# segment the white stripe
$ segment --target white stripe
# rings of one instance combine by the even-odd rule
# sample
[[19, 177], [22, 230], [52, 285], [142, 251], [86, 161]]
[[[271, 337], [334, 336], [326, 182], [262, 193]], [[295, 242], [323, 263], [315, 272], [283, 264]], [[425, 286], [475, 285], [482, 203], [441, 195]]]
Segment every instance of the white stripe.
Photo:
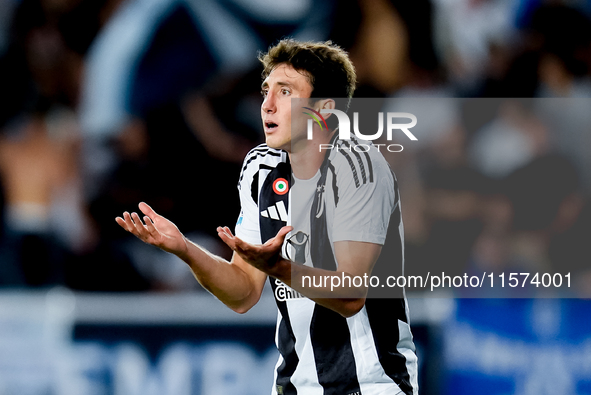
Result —
[[379, 360], [365, 306], [357, 314], [346, 319], [350, 333], [352, 349], [356, 364], [357, 375], [360, 386], [361, 393], [365, 395], [383, 394], [394, 394], [401, 390], [391, 378], [387, 376]]
[[[354, 182], [354, 177], [355, 173], [356, 173], [359, 184], [362, 185], [364, 184], [361, 166], [365, 167], [361, 161], [361, 163], [357, 160], [357, 156], [355, 155], [355, 151], [352, 147], [353, 144], [350, 145], [351, 150], [341, 141], [340, 146], [343, 153], [351, 159], [351, 164], [346, 158], [347, 166], [352, 170], [352, 176], [351, 181]], [[369, 177], [369, 176], [366, 172], [366, 183]]]
[[268, 212], [271, 218], [275, 220], [279, 220], [280, 219], [275, 206], [269, 206], [267, 209]]
[[[399, 228], [400, 244], [402, 248], [402, 273], [400, 274], [405, 275], [405, 263], [404, 258], [405, 254], [404, 231], [403, 221], [400, 219]], [[406, 296], [406, 288], [403, 288], [403, 296], [405, 307], [406, 321], [409, 327], [410, 332], [410, 314], [408, 302]], [[396, 209], [396, 205], [401, 205], [400, 200], [398, 200], [395, 205], [394, 210]], [[402, 206], [399, 206], [400, 211]]]
[[279, 201], [276, 205], [279, 215], [282, 221], [288, 221], [288, 215], [283, 201]]
[[269, 217], [269, 215], [267, 211], [268, 210], [264, 210], [261, 212], [261, 216], [267, 218]]
[[295, 336], [295, 351], [299, 360], [297, 367], [291, 378], [291, 382], [295, 387], [298, 394], [313, 395], [323, 395], [324, 391], [318, 380], [313, 349], [311, 344], [310, 331], [310, 327], [315, 303], [309, 299], [295, 299], [287, 301], [287, 305], [293, 332]]
[[[288, 199], [288, 209], [291, 214], [292, 211], [292, 198]], [[287, 225], [290, 226], [292, 225], [291, 217], [289, 214], [287, 220]], [[290, 197], [293, 196], [290, 190], [289, 193], [288, 191]]]
[[[279, 355], [278, 360], [275, 366], [274, 373], [274, 378], [272, 388], [271, 395], [278, 395], [276, 386], [277, 380], [277, 370], [284, 360], [284, 359], [280, 352]], [[277, 319], [275, 335], [275, 343], [278, 349], [279, 349], [279, 329], [282, 316], [278, 308], [277, 310]]]
[[410, 326], [406, 323], [398, 319], [399, 335], [399, 341], [397, 345], [397, 350], [406, 358], [406, 366], [410, 379], [410, 383], [413, 388], [413, 394], [418, 394], [418, 360], [415, 351], [415, 346], [412, 340], [412, 336]]

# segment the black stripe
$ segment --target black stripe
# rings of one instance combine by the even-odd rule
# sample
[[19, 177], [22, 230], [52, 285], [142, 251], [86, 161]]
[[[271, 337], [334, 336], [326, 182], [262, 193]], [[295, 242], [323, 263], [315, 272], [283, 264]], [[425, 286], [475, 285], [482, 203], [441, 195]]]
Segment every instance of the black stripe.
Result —
[[317, 215], [320, 211], [320, 207], [326, 203], [325, 195], [326, 185], [326, 181], [330, 162], [327, 155], [320, 169], [320, 177], [317, 183], [317, 187], [319, 188], [319, 192], [315, 193], [310, 213], [310, 254], [312, 261], [314, 267], [335, 271], [337, 267], [336, 261], [332, 250], [327, 228], [326, 215], [327, 211], [322, 209], [322, 214], [319, 218]]
[[269, 147], [263, 144], [264, 145], [260, 145], [250, 150], [247, 154], [245, 158], [246, 159], [250, 158], [252, 156], [257, 156], [255, 155], [259, 153], [263, 153], [263, 154], [269, 151], [270, 151]]
[[370, 183], [373, 183], [373, 168], [371, 159], [368, 153], [366, 152], [364, 152], [364, 154], [366, 158], [368, 164], [368, 168], [369, 172]]
[[353, 173], [353, 175], [356, 187], [358, 188], [360, 185], [356, 169], [354, 164], [351, 158], [344, 150], [340, 149], [337, 151], [340, 152], [347, 160], [350, 166]]
[[350, 153], [352, 151], [355, 156], [357, 160], [360, 167], [361, 173], [362, 175], [363, 183], [364, 185], [367, 181], [365, 169], [365, 167], [361, 158], [360, 154], [354, 149], [350, 143], [344, 140], [343, 139], [342, 144], [346, 144], [349, 148]]
[[349, 330], [346, 318], [327, 308], [316, 304], [310, 326], [310, 335], [319, 383], [324, 389], [324, 395], [343, 395], [361, 393], [357, 375], [355, 358], [352, 349]]
[[244, 174], [244, 172], [250, 163], [255, 159], [260, 156], [270, 155], [272, 156], [281, 157], [281, 153], [278, 153], [270, 151], [269, 152], [259, 153], [261, 152], [257, 153], [248, 159], [242, 169], [238, 185], [239, 185], [243, 178]]
[[[406, 367], [406, 358], [396, 349], [400, 338], [398, 320], [408, 324], [403, 289], [391, 290], [384, 292], [384, 288], [370, 288], [365, 306], [379, 361], [387, 376], [395, 382], [406, 395], [411, 395], [413, 391], [409, 373]], [[389, 276], [399, 276], [403, 274], [404, 259], [402, 245], [403, 241], [399, 226], [401, 222], [398, 185], [394, 176], [395, 203], [396, 207], [390, 217], [386, 240], [372, 273], [384, 281]]]
[[[276, 168], [274, 166], [270, 166], [263, 163], [259, 165], [259, 171], [256, 172], [253, 176], [253, 180], [251, 184], [251, 196], [254, 202], [258, 205], [258, 200], [259, 192], [258, 188], [259, 184], [259, 178], [260, 170], [268, 170], [272, 171]], [[293, 185], [289, 186], [293, 188]]]
[[[368, 166], [368, 168], [370, 183], [374, 182], [373, 181], [373, 169], [372, 162], [370, 156], [367, 151], [363, 151], [364, 155], [365, 155]], [[358, 140], [356, 140], [353, 136], [352, 140], [357, 144], [359, 144]]]
[[256, 152], [265, 152], [270, 150], [272, 149], [265, 145], [259, 145], [250, 151], [249, 153]]
[[262, 163], [259, 166], [259, 170], [262, 169], [267, 170], [271, 170], [271, 171], [275, 169], [276, 166], [272, 166]]
[[379, 361], [387, 376], [393, 380], [406, 395], [412, 395], [413, 391], [409, 373], [406, 367], [406, 358], [398, 351], [396, 347], [399, 341], [398, 317], [402, 316], [406, 316], [404, 299], [367, 299], [365, 305]]
[[259, 185], [259, 175], [260, 171], [258, 171], [253, 175], [253, 180], [251, 184], [251, 196], [253, 200], [258, 207]]
[[332, 174], [332, 188], [334, 196], [335, 207], [337, 206], [339, 201], [338, 190], [337, 182], [336, 171], [334, 167], [330, 161], [328, 163], [328, 167], [330, 170]]
[[[282, 318], [279, 324], [278, 333], [278, 349], [285, 361], [277, 368], [277, 378], [276, 385], [281, 386], [281, 391], [286, 395], [296, 395], [297, 392], [290, 380], [299, 362], [299, 359], [295, 351], [295, 336], [292, 329], [286, 303], [275, 299]], [[278, 178], [283, 178], [290, 179], [291, 171], [290, 165], [281, 161], [266, 177], [259, 193], [259, 198], [258, 207], [269, 207], [281, 201], [289, 208], [289, 194], [279, 195], [273, 192], [272, 187], [273, 182]], [[261, 235], [261, 239], [263, 243], [275, 236], [279, 229], [283, 226], [283, 222], [263, 217], [259, 215], [259, 223]], [[275, 280], [269, 277], [274, 292], [276, 287]]]
[[[394, 181], [395, 201], [394, 199], [395, 204], [395, 208], [399, 211], [399, 205], [400, 201], [399, 190], [398, 182], [395, 174], [392, 170], [391, 167], [390, 170]], [[397, 221], [401, 221], [401, 216], [400, 215], [394, 219]]]
[[[290, 321], [287, 306], [285, 301], [281, 302], [276, 299], [277, 306], [281, 314], [281, 319], [278, 330], [278, 349], [284, 360], [281, 365], [277, 368], [277, 375], [276, 386], [281, 386], [281, 392], [276, 391], [285, 395], [297, 395], [297, 390], [290, 380], [299, 362], [299, 359], [295, 351], [295, 336]], [[269, 278], [274, 294], [276, 286], [274, 278]]]
[[[389, 219], [385, 242], [372, 271], [372, 275], [379, 277], [384, 283], [388, 277], [393, 276], [397, 277], [404, 274], [403, 237], [401, 230], [400, 232], [401, 217], [398, 186], [394, 177], [394, 208]], [[368, 291], [368, 298], [401, 298], [404, 296], [402, 288], [376, 287], [371, 287]], [[397, 318], [407, 323], [406, 315], [397, 317]]]

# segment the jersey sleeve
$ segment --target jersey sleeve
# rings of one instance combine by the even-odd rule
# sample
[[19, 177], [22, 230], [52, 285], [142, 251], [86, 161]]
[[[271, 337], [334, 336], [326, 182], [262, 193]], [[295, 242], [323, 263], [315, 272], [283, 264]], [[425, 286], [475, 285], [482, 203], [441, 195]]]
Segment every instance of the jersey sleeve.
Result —
[[338, 202], [336, 206], [333, 227], [333, 241], [355, 241], [375, 243], [381, 245], [385, 243], [390, 218], [396, 204], [397, 196], [395, 192], [394, 176], [388, 164], [379, 152], [374, 151], [370, 153], [357, 155], [347, 152], [337, 154], [338, 171], [336, 174], [338, 190]]
[[[259, 223], [259, 217], [258, 206], [253, 198], [253, 193], [251, 189], [254, 187], [258, 189], [258, 185], [253, 185], [254, 176], [258, 170], [258, 163], [252, 160], [252, 152], [245, 158], [238, 185], [239, 197], [241, 206], [241, 210], [235, 228], [235, 235], [247, 242], [255, 244], [261, 244], [261, 239]], [[258, 190], [253, 192], [257, 194]]]

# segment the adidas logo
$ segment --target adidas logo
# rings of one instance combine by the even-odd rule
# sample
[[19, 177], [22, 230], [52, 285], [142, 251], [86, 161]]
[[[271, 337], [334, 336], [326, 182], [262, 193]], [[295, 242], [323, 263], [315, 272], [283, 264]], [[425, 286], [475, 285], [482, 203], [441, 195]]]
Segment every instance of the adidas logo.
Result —
[[270, 218], [274, 220], [279, 220], [287, 222], [288, 218], [288, 215], [283, 201], [280, 201], [274, 205], [269, 207], [261, 212], [261, 216], [266, 218]]

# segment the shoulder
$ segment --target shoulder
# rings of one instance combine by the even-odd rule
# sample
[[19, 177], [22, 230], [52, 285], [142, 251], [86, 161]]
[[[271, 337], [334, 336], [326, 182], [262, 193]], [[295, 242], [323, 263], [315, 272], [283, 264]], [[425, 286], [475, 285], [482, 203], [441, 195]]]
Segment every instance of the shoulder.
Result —
[[363, 185], [372, 184], [379, 182], [389, 181], [393, 183], [394, 177], [389, 165], [376, 146], [372, 142], [356, 139], [349, 140], [337, 140], [334, 145], [329, 155], [329, 165], [337, 178], [345, 182], [350, 181], [358, 188]]
[[261, 168], [261, 166], [265, 167], [274, 167], [278, 164], [287, 161], [287, 152], [282, 150], [271, 148], [264, 144], [260, 144], [248, 152], [244, 159], [239, 181], [238, 186], [242, 183], [245, 178], [252, 178]]
[[262, 143], [250, 150], [246, 156], [245, 161], [250, 158], [257, 157], [267, 157], [265, 156], [274, 157], [281, 157], [285, 151], [268, 147], [265, 143]]
[[242, 171], [246, 170], [251, 164], [255, 165], [258, 163], [274, 163], [285, 162], [287, 153], [285, 151], [268, 147], [266, 144], [260, 144], [248, 152], [244, 159]]

